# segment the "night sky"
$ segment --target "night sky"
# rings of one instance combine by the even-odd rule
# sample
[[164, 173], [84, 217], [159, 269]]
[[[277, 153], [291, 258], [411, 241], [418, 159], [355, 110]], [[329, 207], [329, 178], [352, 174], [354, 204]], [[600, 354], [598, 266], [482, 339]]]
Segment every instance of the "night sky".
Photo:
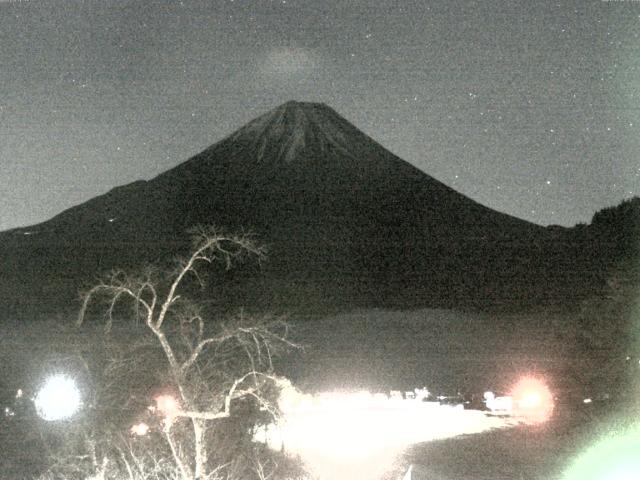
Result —
[[326, 103], [394, 153], [457, 190], [490, 207], [537, 223], [569, 225], [589, 221], [595, 211], [640, 193], [640, 1], [581, 0], [576, 2], [512, 1], [212, 0], [157, 1], [139, 0], [0, 0], [0, 230], [36, 223], [121, 184], [152, 177], [180, 163], [262, 113], [290, 99]]

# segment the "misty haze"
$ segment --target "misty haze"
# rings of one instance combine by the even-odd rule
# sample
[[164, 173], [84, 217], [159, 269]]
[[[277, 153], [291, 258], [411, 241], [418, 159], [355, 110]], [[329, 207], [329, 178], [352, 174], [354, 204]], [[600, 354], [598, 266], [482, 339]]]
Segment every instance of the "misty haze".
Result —
[[421, 480], [599, 480], [640, 478], [640, 175], [636, 68], [640, 6], [633, 2], [600, 2], [552, 5], [452, 2], [252, 2], [33, 1], [0, 3], [1, 84], [0, 119], [3, 205], [0, 230], [0, 479], [78, 480]]

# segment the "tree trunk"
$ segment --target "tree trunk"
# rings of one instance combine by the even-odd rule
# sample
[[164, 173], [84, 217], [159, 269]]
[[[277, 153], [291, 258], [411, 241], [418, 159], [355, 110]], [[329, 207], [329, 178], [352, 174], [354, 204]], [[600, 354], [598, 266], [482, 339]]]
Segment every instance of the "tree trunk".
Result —
[[205, 478], [208, 458], [208, 454], [205, 435], [206, 431], [206, 420], [200, 419], [192, 418], [195, 444], [195, 459], [194, 480], [202, 480]]

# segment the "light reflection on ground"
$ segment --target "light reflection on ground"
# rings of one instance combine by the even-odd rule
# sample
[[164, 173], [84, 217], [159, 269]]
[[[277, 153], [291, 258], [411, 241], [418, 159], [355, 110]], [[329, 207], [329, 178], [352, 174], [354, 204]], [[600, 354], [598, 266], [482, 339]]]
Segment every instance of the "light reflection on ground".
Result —
[[465, 410], [460, 407], [442, 406], [435, 402], [389, 399], [383, 396], [373, 396], [367, 392], [353, 393], [328, 393], [312, 396], [291, 392], [282, 398], [281, 407], [284, 413], [282, 420], [257, 436], [257, 440], [266, 441], [273, 447], [300, 456], [317, 479], [343, 480], [356, 478], [376, 480], [383, 477], [393, 466], [395, 461], [410, 445], [468, 434], [478, 433], [493, 429], [510, 427], [522, 423], [524, 419], [508, 416], [492, 416], [477, 410]]

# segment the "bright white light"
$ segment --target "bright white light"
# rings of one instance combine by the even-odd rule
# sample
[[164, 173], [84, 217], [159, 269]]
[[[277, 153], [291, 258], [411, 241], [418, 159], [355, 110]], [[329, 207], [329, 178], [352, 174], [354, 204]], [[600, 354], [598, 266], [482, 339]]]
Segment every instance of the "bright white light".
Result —
[[139, 436], [143, 436], [147, 434], [149, 430], [149, 426], [145, 423], [144, 422], [140, 422], [140, 423], [133, 425], [130, 430], [131, 434]]
[[549, 388], [542, 379], [531, 377], [524, 377], [514, 386], [511, 394], [514, 399], [514, 407], [517, 407], [517, 413], [533, 423], [538, 423], [546, 421], [551, 417], [554, 407], [553, 396]]
[[77, 412], [81, 405], [81, 396], [74, 380], [62, 374], [50, 377], [36, 395], [34, 402], [38, 415], [45, 420], [50, 421], [64, 420], [72, 416]]
[[518, 421], [488, 416], [480, 411], [458, 409], [432, 402], [393, 399], [364, 392], [342, 393], [324, 393], [313, 396], [300, 394], [290, 389], [283, 392], [280, 404], [283, 414], [281, 421], [264, 429], [255, 439], [267, 442], [274, 449], [284, 448], [287, 452], [299, 455], [313, 473], [320, 479], [344, 480], [357, 478], [370, 479], [380, 478], [387, 473], [397, 459], [409, 445], [434, 440], [514, 425]]
[[590, 398], [585, 398], [583, 401], [584, 404], [588, 404], [592, 403], [592, 399]]
[[486, 406], [490, 409], [492, 413], [511, 414], [513, 407], [513, 400], [511, 396], [495, 396], [486, 398]]
[[180, 405], [177, 399], [171, 395], [166, 394], [160, 395], [155, 398], [156, 404], [156, 409], [161, 415], [170, 419], [176, 416], [180, 411]]
[[535, 408], [539, 406], [542, 402], [540, 394], [537, 392], [526, 392], [520, 400], [519, 404], [521, 408]]

